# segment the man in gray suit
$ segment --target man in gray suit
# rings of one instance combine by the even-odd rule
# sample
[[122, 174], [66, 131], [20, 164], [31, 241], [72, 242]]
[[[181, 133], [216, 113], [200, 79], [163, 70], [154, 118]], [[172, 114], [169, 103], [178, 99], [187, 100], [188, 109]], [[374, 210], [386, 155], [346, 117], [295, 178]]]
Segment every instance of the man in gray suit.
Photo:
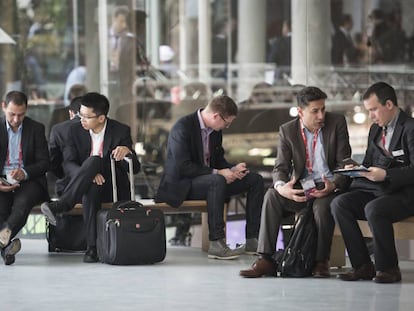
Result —
[[240, 276], [253, 278], [268, 275], [277, 275], [271, 257], [275, 251], [278, 232], [283, 217], [299, 211], [307, 206], [307, 201], [314, 200], [312, 205], [316, 224], [318, 230], [316, 260], [313, 277], [330, 277], [329, 260], [334, 224], [329, 205], [338, 190], [346, 186], [346, 177], [338, 175], [333, 175], [332, 171], [343, 165], [343, 160], [350, 157], [351, 150], [346, 122], [344, 116], [331, 113], [325, 111], [325, 100], [328, 96], [317, 87], [305, 87], [297, 94], [298, 108], [298, 118], [283, 124], [279, 129], [280, 139], [277, 151], [277, 157], [273, 172], [273, 185], [265, 194], [262, 210], [260, 229], [257, 252], [261, 255], [249, 269], [240, 271]]

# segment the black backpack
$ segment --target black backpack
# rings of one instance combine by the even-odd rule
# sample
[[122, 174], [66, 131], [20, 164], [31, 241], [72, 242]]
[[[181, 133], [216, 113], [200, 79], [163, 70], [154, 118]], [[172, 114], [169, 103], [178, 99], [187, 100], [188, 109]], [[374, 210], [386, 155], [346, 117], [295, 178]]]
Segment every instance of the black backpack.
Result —
[[278, 271], [282, 277], [304, 277], [311, 276], [315, 264], [315, 260], [317, 244], [317, 231], [312, 206], [312, 202], [309, 202], [306, 207], [300, 211], [296, 218], [292, 235], [287, 246], [284, 250], [276, 252], [273, 258]]

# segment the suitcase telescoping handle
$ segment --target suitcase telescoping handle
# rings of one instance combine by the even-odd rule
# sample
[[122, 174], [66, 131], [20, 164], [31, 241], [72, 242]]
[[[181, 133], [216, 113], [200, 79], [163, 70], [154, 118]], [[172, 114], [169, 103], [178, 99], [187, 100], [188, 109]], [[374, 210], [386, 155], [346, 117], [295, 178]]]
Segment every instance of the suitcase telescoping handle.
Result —
[[[135, 193], [134, 180], [133, 165], [132, 156], [128, 155], [129, 156], [125, 156], [124, 161], [128, 162], [129, 171], [130, 185], [131, 200], [135, 200]], [[111, 155], [111, 171], [113, 190], [113, 201], [116, 202], [118, 201], [117, 193], [116, 172], [115, 165], [115, 161]]]

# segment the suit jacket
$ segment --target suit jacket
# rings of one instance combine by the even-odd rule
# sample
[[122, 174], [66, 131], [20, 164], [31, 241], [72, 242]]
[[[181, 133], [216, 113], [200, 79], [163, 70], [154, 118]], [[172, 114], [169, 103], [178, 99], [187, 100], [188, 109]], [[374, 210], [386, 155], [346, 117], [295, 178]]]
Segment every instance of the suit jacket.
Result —
[[382, 133], [382, 128], [375, 124], [372, 125], [369, 132], [367, 150], [362, 164], [367, 167], [374, 166], [385, 168], [387, 173], [385, 182], [372, 182], [364, 178], [358, 178], [353, 181], [351, 185], [351, 189], [360, 189], [371, 190], [378, 195], [394, 193], [399, 196], [408, 204], [414, 203], [414, 119], [410, 118], [407, 114], [401, 111], [399, 115], [389, 147], [389, 154], [385, 154], [381, 148], [376, 143]]
[[156, 197], [156, 201], [161, 202], [166, 202], [172, 206], [177, 207], [186, 199], [190, 190], [191, 180], [197, 176], [211, 174], [213, 169], [220, 169], [233, 167], [228, 163], [224, 157], [224, 150], [222, 146], [222, 131], [214, 131], [209, 135], [210, 153], [210, 166], [205, 166], [204, 161], [202, 139], [200, 125], [198, 118], [197, 111], [178, 120], [171, 130], [169, 136], [167, 146], [167, 152], [163, 175], [162, 175]]
[[[106, 181], [107, 185], [112, 185], [111, 181], [110, 156], [113, 149], [118, 146], [126, 146], [132, 151], [133, 167], [134, 174], [138, 173], [140, 169], [140, 165], [132, 145], [132, 141], [129, 126], [123, 124], [117, 121], [108, 118], [104, 137], [103, 154], [104, 166], [102, 170], [102, 174]], [[90, 156], [92, 143], [89, 131], [84, 129], [79, 121], [70, 125], [69, 130], [68, 142], [65, 148], [63, 167], [64, 173], [72, 178], [74, 172], [77, 172], [82, 163]], [[119, 199], [130, 199], [128, 172], [128, 164], [124, 161], [116, 162], [116, 168], [117, 180]]]
[[332, 64], [337, 65], [343, 65], [344, 61], [343, 57], [346, 55], [350, 63], [355, 62], [356, 55], [356, 51], [353, 43], [351, 38], [347, 37], [347, 35], [339, 27], [335, 32], [334, 36], [332, 38], [332, 43], [331, 56]]
[[[293, 175], [299, 181], [306, 168], [306, 154], [305, 147], [301, 133], [301, 127], [299, 117], [282, 125], [279, 131], [280, 139], [277, 150], [277, 156], [272, 176], [273, 182], [280, 181], [288, 182]], [[344, 116], [328, 112], [325, 114], [325, 124], [322, 130], [323, 140], [323, 146], [328, 167], [332, 171], [343, 166], [342, 160], [351, 157], [351, 148], [349, 144], [349, 136], [346, 121]], [[336, 173], [333, 180], [340, 189], [346, 188], [349, 179]]]
[[[27, 173], [30, 180], [34, 180], [40, 184], [45, 190], [47, 193], [47, 184], [45, 174], [49, 167], [49, 156], [47, 143], [45, 135], [45, 129], [44, 125], [28, 117], [24, 117], [23, 124], [21, 141], [22, 151], [22, 158], [24, 165], [24, 169]], [[5, 117], [0, 117], [0, 172], [4, 171], [3, 170], [7, 155], [8, 143], [8, 137]]]
[[62, 165], [63, 159], [64, 148], [67, 142], [69, 129], [71, 124], [80, 122], [79, 118], [75, 117], [74, 119], [64, 121], [53, 126], [50, 132], [49, 143], [50, 167], [50, 171], [54, 173], [56, 177], [61, 178], [64, 176], [63, 169]]
[[76, 123], [80, 123], [80, 120], [77, 116], [73, 119], [64, 121], [53, 126], [50, 132], [49, 143], [50, 166], [49, 170], [59, 179], [56, 182], [56, 192], [61, 193], [69, 182], [70, 181], [70, 177], [64, 174], [62, 165], [63, 159], [64, 150], [68, 140], [69, 131], [70, 125]]

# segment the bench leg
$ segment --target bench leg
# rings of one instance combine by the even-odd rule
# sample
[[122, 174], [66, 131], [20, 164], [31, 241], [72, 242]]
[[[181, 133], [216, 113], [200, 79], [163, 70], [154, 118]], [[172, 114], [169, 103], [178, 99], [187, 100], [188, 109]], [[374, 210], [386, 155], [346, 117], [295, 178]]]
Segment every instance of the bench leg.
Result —
[[208, 220], [208, 216], [207, 212], [203, 212], [202, 214], [201, 212], [201, 231], [202, 247], [202, 251], [207, 252], [209, 247], [209, 239]]
[[340, 236], [334, 235], [333, 237], [331, 249], [330, 262], [330, 266], [333, 267], [337, 267], [339, 268], [345, 266], [345, 245], [342, 236]]

